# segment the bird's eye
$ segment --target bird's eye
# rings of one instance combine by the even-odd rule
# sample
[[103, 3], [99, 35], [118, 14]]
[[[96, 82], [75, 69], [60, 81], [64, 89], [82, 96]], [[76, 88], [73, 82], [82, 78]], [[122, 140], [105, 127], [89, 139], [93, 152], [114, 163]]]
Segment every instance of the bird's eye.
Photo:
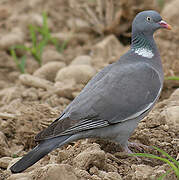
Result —
[[146, 17], [147, 21], [151, 21], [151, 17]]

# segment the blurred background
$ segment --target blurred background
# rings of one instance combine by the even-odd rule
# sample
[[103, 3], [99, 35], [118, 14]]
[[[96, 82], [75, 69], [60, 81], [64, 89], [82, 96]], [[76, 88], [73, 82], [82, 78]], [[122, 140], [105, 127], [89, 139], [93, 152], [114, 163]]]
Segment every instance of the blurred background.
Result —
[[[49, 1], [43, 0], [0, 0], [0, 179], [8, 179], [12, 180], [25, 178], [28, 179], [57, 179], [70, 180], [83, 179], [98, 180], [102, 179], [107, 180], [117, 180], [121, 179], [128, 180], [140, 180], [153, 178], [157, 178], [163, 173], [167, 171], [167, 165], [157, 160], [152, 161], [143, 159], [141, 163], [120, 153], [115, 145], [97, 140], [83, 140], [71, 144], [53, 152], [23, 174], [15, 175], [11, 175], [8, 167], [28, 151], [35, 145], [34, 136], [41, 130], [49, 125], [79, 93], [91, 78], [101, 69], [107, 65], [114, 62], [129, 49], [131, 38], [131, 24], [133, 19], [138, 12], [151, 9], [158, 11], [166, 22], [172, 26], [172, 31], [160, 30], [155, 33], [155, 39], [161, 54], [165, 75], [165, 81], [163, 91], [160, 99], [153, 111], [140, 124], [138, 128], [132, 137], [131, 140], [148, 145], [154, 145], [161, 148], [175, 158], [178, 158], [179, 146], [179, 52], [179, 0], [173, 0], [53, 0]], [[167, 180], [176, 180], [175, 174], [171, 174], [167, 176]]]

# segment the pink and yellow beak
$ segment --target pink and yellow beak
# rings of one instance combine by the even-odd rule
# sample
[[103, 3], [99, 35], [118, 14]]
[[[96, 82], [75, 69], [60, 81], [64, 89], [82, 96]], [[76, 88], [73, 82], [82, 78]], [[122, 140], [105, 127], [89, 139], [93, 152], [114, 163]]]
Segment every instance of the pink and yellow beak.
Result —
[[172, 28], [170, 25], [165, 22], [166, 21], [161, 20], [159, 23], [162, 28], [167, 28], [165, 29], [171, 30]]

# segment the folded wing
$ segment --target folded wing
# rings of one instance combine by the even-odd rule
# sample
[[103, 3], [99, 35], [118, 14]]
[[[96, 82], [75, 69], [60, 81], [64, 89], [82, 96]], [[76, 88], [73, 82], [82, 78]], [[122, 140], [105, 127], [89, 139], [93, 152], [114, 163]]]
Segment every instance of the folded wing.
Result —
[[87, 85], [88, 88], [85, 88], [80, 94], [65, 110], [63, 115], [55, 121], [46, 129], [41, 132], [36, 136], [36, 140], [38, 141], [55, 137], [70, 134], [74, 134], [81, 131], [108, 126], [111, 124], [118, 123], [132, 119], [141, 116], [145, 112], [150, 110], [155, 103], [159, 96], [162, 88], [162, 83], [157, 72], [151, 67], [145, 63], [140, 63], [124, 66], [115, 66], [97, 80], [92, 83], [92, 81], [89, 82], [90, 86]]

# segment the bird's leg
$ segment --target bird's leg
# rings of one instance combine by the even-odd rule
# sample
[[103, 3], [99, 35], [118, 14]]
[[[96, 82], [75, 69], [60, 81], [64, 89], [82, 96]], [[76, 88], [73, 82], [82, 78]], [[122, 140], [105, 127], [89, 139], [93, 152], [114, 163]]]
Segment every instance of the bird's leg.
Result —
[[147, 146], [143, 144], [139, 143], [132, 142], [128, 142], [128, 146], [131, 147], [133, 147], [139, 150], [139, 151], [143, 151], [143, 149], [148, 149], [152, 147], [148, 146]]
[[[128, 145], [129, 143], [129, 141], [127, 145], [123, 147], [124, 152], [126, 152], [128, 154], [133, 154], [133, 152], [129, 149]], [[141, 162], [141, 159], [139, 157], [135, 156], [135, 157], [138, 162]]]
[[129, 149], [128, 145], [127, 145], [123, 147], [124, 152], [126, 152], [128, 154], [132, 154], [133, 152]]

